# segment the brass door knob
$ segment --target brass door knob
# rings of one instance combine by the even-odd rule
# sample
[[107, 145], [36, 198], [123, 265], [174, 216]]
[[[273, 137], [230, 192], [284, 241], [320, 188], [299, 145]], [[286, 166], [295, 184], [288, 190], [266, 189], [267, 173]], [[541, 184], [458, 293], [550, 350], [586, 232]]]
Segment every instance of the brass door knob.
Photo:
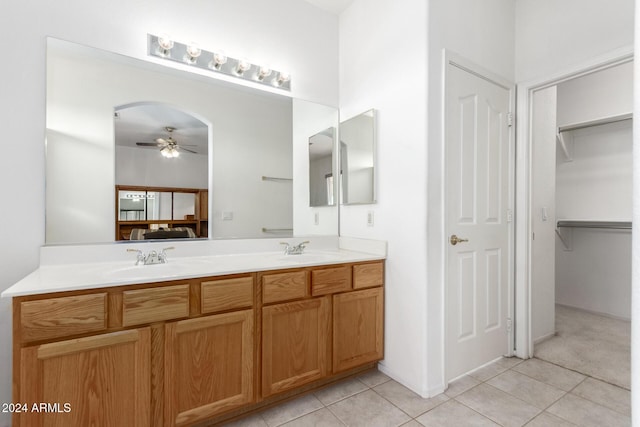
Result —
[[450, 240], [451, 245], [454, 245], [454, 247], [457, 243], [468, 242], [468, 239], [463, 239], [454, 234], [455, 235], [451, 235]]

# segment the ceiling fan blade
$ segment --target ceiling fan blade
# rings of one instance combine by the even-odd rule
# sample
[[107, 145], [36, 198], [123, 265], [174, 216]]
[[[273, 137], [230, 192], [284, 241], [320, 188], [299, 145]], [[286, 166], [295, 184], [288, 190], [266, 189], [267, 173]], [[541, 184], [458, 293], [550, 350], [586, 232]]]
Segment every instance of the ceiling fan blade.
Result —
[[155, 141], [160, 144], [166, 144], [168, 143], [167, 140], [166, 140], [162, 138], [156, 138]]
[[181, 145], [177, 147], [181, 150], [183, 150], [191, 153], [198, 154], [197, 152], [183, 147], [182, 145]]
[[141, 146], [158, 147], [162, 146], [165, 144], [146, 142], [136, 142], [136, 145]]

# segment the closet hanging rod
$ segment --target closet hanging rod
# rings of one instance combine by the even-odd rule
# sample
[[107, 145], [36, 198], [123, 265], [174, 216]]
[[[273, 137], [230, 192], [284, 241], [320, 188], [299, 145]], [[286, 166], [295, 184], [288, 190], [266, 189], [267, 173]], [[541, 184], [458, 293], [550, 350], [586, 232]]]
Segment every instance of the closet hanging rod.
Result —
[[561, 220], [557, 222], [557, 228], [567, 227], [568, 228], [587, 228], [610, 229], [632, 229], [632, 222], [620, 221], [602, 221], [580, 220]]
[[633, 119], [633, 113], [625, 113], [627, 114], [622, 114], [603, 118], [584, 122], [568, 125], [558, 127], [558, 133], [592, 127], [607, 124], [619, 122]]
[[261, 229], [263, 233], [278, 233], [287, 232], [291, 232], [294, 230], [291, 228], [264, 228], [264, 227]]
[[289, 182], [294, 180], [291, 178], [269, 177], [271, 176], [263, 176], [260, 178], [264, 181], [285, 181]]

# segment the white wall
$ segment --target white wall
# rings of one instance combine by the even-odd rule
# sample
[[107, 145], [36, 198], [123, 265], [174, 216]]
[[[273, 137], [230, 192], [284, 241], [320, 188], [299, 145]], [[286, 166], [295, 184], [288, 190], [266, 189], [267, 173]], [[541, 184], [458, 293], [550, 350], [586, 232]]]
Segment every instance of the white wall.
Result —
[[632, 113], [633, 107], [633, 61], [622, 64], [561, 83], [558, 87], [558, 127], [623, 114]]
[[[374, 205], [342, 206], [340, 214], [340, 231], [342, 236], [383, 239], [388, 241], [388, 257], [386, 265], [385, 304], [385, 358], [381, 365], [382, 369], [413, 390], [427, 396], [426, 377], [426, 255], [426, 140], [427, 16], [426, 3], [421, 0], [396, 1], [392, 0], [356, 0], [340, 17], [340, 109], [343, 120], [373, 108], [377, 110], [377, 157], [378, 203]], [[366, 227], [367, 211], [374, 211], [374, 227]]]
[[[511, 0], [473, 1], [432, 1], [427, 4], [423, 1], [357, 0], [340, 17], [340, 104], [342, 117], [351, 117], [373, 107], [378, 111], [378, 163], [376, 172], [378, 182], [377, 205], [347, 206], [341, 209], [341, 235], [385, 239], [390, 244], [386, 275], [385, 356], [382, 369], [424, 397], [444, 391], [443, 276], [443, 249], [442, 158], [442, 49], [446, 47], [509, 79], [514, 78], [514, 6]], [[375, 212], [375, 226], [366, 227], [367, 211]]]
[[[20, 200], [21, 209], [0, 209], [0, 223], [5, 224], [0, 234], [0, 289], [6, 288], [36, 268], [38, 264], [38, 250], [44, 241], [45, 174], [44, 168], [45, 90], [45, 36], [52, 36], [140, 58], [146, 58], [146, 34], [170, 32], [176, 39], [184, 41], [196, 40], [203, 47], [222, 48], [231, 56], [246, 57], [255, 62], [268, 62], [276, 69], [288, 69], [291, 73], [294, 96], [330, 105], [337, 105], [337, 17], [297, 0], [251, 0], [223, 1], [171, 0], [158, 4], [120, 0], [105, 2], [67, 1], [64, 5], [42, 0], [28, 2], [9, 0], [3, 3], [3, 23], [1, 27], [0, 48], [6, 52], [15, 52], [18, 39], [20, 46], [20, 59], [0, 68], [0, 89], [4, 102], [0, 103], [0, 115], [2, 122], [2, 148], [12, 155], [3, 159], [0, 169], [0, 180], [5, 183], [4, 194], [7, 200]], [[11, 347], [5, 344], [0, 351], [0, 360], [6, 361], [0, 368], [0, 402], [11, 402]], [[9, 300], [0, 300], [0, 342], [11, 342], [11, 309]], [[8, 414], [0, 414], [0, 426], [9, 424]]]
[[[633, 131], [633, 212], [632, 251], [632, 314], [631, 347], [632, 361], [631, 386], [634, 391], [640, 389], [640, 369], [636, 369], [640, 361], [640, 331], [640, 120], [634, 120]], [[634, 102], [633, 111], [635, 117], [640, 117], [640, 68], [635, 68], [633, 75], [634, 87], [633, 94]], [[640, 6], [636, 0], [635, 16], [634, 53], [634, 58], [640, 58]], [[640, 393], [634, 392], [631, 396], [631, 408], [640, 408]], [[634, 427], [640, 426], [640, 418], [634, 409], [632, 421]]]
[[[632, 221], [632, 123], [627, 121], [611, 124], [565, 132], [572, 160], [568, 163], [562, 155], [558, 155], [557, 172], [557, 219], [571, 219]], [[555, 291], [557, 303], [624, 318], [630, 318], [631, 280], [631, 233], [627, 231], [588, 229], [562, 230], [572, 234], [572, 251], [566, 251], [561, 243], [557, 241], [555, 256], [556, 264]], [[628, 63], [560, 84], [558, 88], [558, 124], [563, 125], [577, 123], [632, 112], [633, 63]]]
[[633, 41], [634, 0], [516, 0], [515, 4], [516, 8], [516, 64], [515, 69], [516, 81], [520, 82], [551, 75], [563, 70], [569, 65], [582, 63], [592, 58], [609, 52], [615, 49], [631, 45]]
[[533, 97], [532, 114], [532, 143], [531, 175], [532, 189], [531, 193], [532, 231], [535, 236], [531, 243], [532, 257], [535, 261], [531, 273], [531, 333], [534, 342], [555, 334], [555, 255], [554, 248], [556, 244], [556, 163], [556, 134], [557, 126], [556, 122], [557, 88], [553, 86], [536, 92]]
[[161, 155], [157, 149], [150, 149], [121, 146], [115, 146], [116, 167], [115, 185], [130, 185], [185, 188], [195, 188], [208, 189], [208, 155], [194, 154], [182, 151], [178, 158], [167, 158]]

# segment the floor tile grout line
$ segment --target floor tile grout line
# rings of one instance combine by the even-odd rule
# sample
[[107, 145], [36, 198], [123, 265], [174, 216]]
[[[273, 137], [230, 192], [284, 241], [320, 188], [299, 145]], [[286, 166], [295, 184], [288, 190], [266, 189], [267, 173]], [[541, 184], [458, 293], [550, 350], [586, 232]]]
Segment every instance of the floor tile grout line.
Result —
[[[630, 415], [625, 414], [613, 408], [606, 406], [601, 403], [596, 402], [590, 398], [579, 395], [572, 392], [568, 392], [567, 394], [571, 394], [573, 396], [587, 401], [591, 403], [599, 406], [617, 413], [625, 417], [631, 418]], [[574, 389], [578, 387], [576, 385], [576, 387]]]
[[[383, 396], [379, 393], [373, 388], [370, 389], [380, 397], [405, 414], [411, 419], [415, 418], [413, 417], [401, 408]], [[424, 411], [427, 412], [429, 411]]]
[[[546, 385], [550, 386], [566, 393], [568, 393], [576, 387], [586, 379], [587, 378], [583, 378], [576, 386], [574, 386], [569, 390], [565, 390], [558, 387], [554, 385], [540, 379], [534, 377], [526, 373], [520, 372], [521, 371], [514, 370], [514, 372], [518, 373]], [[586, 377], [589, 377], [584, 374], [580, 373], [582, 375]], [[562, 368], [565, 369], [567, 368]]]
[[495, 420], [488, 416], [481, 413], [473, 408], [469, 407], [469, 406], [462, 402], [457, 400], [457, 398], [453, 398], [450, 400], [454, 400], [461, 405], [467, 408], [485, 418], [493, 422], [502, 427], [505, 427], [501, 423]]
[[[566, 391], [557, 387], [535, 378], [523, 373], [516, 370], [508, 369], [515, 373], [520, 374], [543, 385], [551, 387], [563, 393], [561, 396], [556, 399], [549, 405], [542, 409], [542, 412], [544, 412], [569, 393], [571, 391]], [[509, 392], [507, 392], [498, 388], [500, 390], [514, 397], [523, 401], [528, 404], [537, 408], [537, 406], [525, 401], [517, 396], [516, 396]], [[578, 385], [574, 386], [571, 390], [575, 389], [577, 386], [586, 380], [585, 377]], [[539, 414], [534, 417], [535, 419]], [[486, 384], [491, 386], [491, 384]]]
[[622, 389], [630, 392], [631, 390], [603, 379], [601, 379], [577, 370], [563, 366], [553, 362], [537, 357], [534, 355], [535, 356], [529, 359], [536, 359], [553, 365], [570, 371], [584, 376], [589, 378], [593, 378], [594, 379], [602, 382]]

